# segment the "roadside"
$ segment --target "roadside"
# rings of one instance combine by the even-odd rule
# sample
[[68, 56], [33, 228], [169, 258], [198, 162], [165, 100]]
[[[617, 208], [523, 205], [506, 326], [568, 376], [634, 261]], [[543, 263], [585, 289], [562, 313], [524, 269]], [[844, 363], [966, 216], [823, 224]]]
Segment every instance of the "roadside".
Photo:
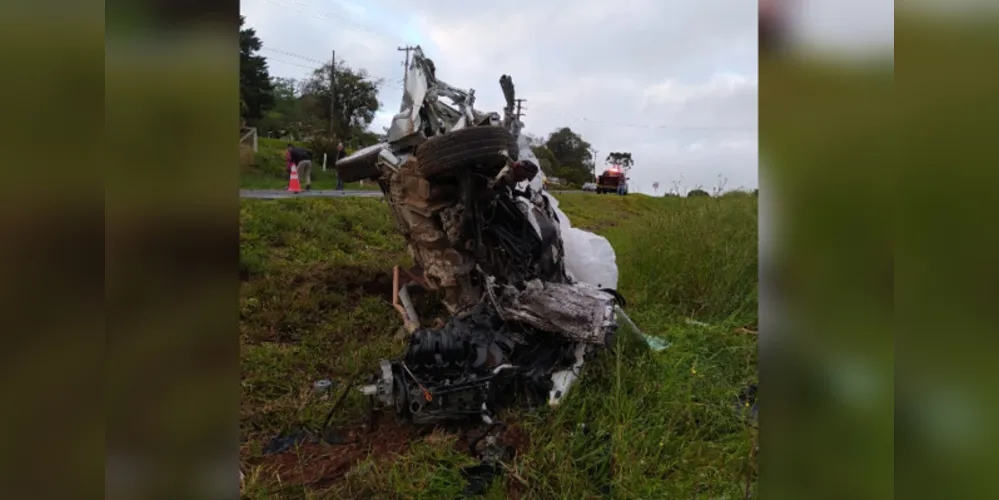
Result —
[[[288, 141], [265, 138], [259, 138], [258, 143], [258, 150], [255, 154], [250, 147], [241, 147], [240, 166], [240, 190], [271, 190], [282, 191], [288, 187], [289, 178], [285, 163], [285, 153]], [[313, 160], [313, 170], [311, 176], [313, 190], [332, 190], [336, 188], [336, 175], [331, 158], [327, 163], [327, 169], [323, 172], [321, 155]], [[377, 191], [379, 186], [370, 182], [362, 183], [344, 183], [344, 189], [351, 191]], [[307, 147], [305, 143], [293, 142], [297, 146]]]
[[[614, 244], [620, 273], [620, 291], [628, 300], [628, 313], [645, 332], [667, 338], [673, 345], [661, 353], [650, 352], [622, 331], [615, 354], [607, 353], [588, 365], [580, 385], [561, 408], [512, 413], [502, 417], [515, 428], [517, 456], [502, 479], [495, 482], [487, 498], [614, 497], [743, 497], [745, 484], [755, 485], [754, 436], [741, 422], [744, 416], [733, 402], [741, 388], [755, 379], [756, 361], [755, 339], [738, 328], [756, 329], [756, 198], [739, 196], [703, 199], [595, 196], [564, 193], [557, 198], [575, 226], [600, 232]], [[241, 200], [240, 317], [242, 360], [241, 466], [247, 478], [245, 498], [283, 498], [309, 495], [349, 498], [368, 497], [453, 498], [465, 484], [459, 469], [471, 463], [462, 429], [427, 429], [424, 434], [383, 414], [376, 434], [367, 433], [364, 398], [352, 395], [334, 421], [359, 441], [344, 446], [306, 445], [275, 456], [262, 453], [273, 436], [322, 419], [331, 403], [314, 401], [311, 384], [320, 377], [334, 380], [334, 393], [355, 371], [368, 370], [402, 350], [403, 342], [393, 337], [401, 322], [390, 304], [392, 265], [411, 263], [388, 210], [374, 199]], [[687, 323], [690, 317], [708, 326]]]
[[360, 190], [349, 188], [342, 191], [334, 189], [314, 189], [307, 191], [302, 191], [298, 193], [293, 193], [283, 189], [240, 189], [240, 198], [269, 199], [317, 198], [341, 198], [354, 197], [379, 198], [383, 196], [382, 192], [375, 190]]
[[[262, 172], [244, 172], [240, 179], [240, 190], [275, 190], [284, 191], [288, 186], [289, 179], [286, 175], [280, 175], [266, 174]], [[330, 166], [324, 173], [321, 169], [321, 165], [314, 165], [312, 176], [312, 190], [334, 190], [336, 186], [336, 174]], [[362, 183], [344, 183], [344, 190], [355, 191], [378, 191], [378, 186], [372, 182]], [[283, 169], [279, 174], [284, 174]]]
[[[240, 198], [270, 199], [309, 198], [335, 198], [354, 197], [379, 198], [383, 196], [376, 186], [372, 188], [370, 184], [360, 186], [356, 183], [345, 184], [345, 189], [342, 191], [327, 187], [321, 188], [314, 188], [308, 191], [302, 191], [296, 194], [283, 189], [274, 188], [270, 189], [252, 189], [244, 188], [240, 189]], [[550, 193], [558, 195], [576, 193], [569, 191], [554, 191]], [[313, 186], [317, 185], [314, 181]]]

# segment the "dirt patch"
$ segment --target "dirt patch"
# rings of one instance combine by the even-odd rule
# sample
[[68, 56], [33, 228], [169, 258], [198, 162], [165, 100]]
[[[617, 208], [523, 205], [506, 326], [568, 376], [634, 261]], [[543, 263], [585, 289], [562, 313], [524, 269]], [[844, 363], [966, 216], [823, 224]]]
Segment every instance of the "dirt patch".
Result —
[[527, 432], [515, 424], [511, 424], [500, 435], [499, 440], [502, 445], [511, 447], [515, 450], [516, 456], [520, 456], [527, 451], [530, 445], [530, 437]]
[[524, 480], [515, 476], [515, 472], [507, 471], [507, 498], [510, 500], [518, 500], [522, 498], [526, 498], [527, 491], [527, 487]]
[[291, 282], [291, 286], [299, 286], [305, 283], [312, 282], [322, 283], [331, 292], [357, 297], [366, 296], [377, 296], [390, 301], [392, 296], [393, 280], [391, 266], [384, 269], [376, 269], [368, 267], [343, 265], [339, 266], [332, 266], [324, 264], [313, 268], [305, 274], [295, 276]]
[[[516, 456], [520, 456], [529, 449], [530, 443], [530, 435], [515, 423], [510, 423], [498, 434], [498, 444], [504, 447], [511, 447], [514, 451]], [[479, 423], [466, 423], [462, 425], [455, 425], [441, 428], [449, 432], [455, 433], [459, 436], [455, 443], [455, 449], [460, 452], [467, 454], [471, 453], [470, 446], [472, 441], [483, 435], [481, 434], [487, 429]]]
[[347, 429], [344, 436], [347, 444], [333, 445], [322, 443], [312, 443], [300, 445], [298, 449], [250, 460], [253, 465], [262, 465], [280, 478], [281, 483], [290, 486], [309, 486], [315, 488], [323, 488], [328, 487], [341, 480], [356, 464], [369, 458], [381, 463], [391, 463], [397, 455], [403, 454], [408, 450], [413, 434], [413, 429], [403, 423], [393, 420], [385, 419], [372, 432], [363, 426], [358, 426]]
[[618, 226], [620, 222], [614, 221], [594, 221], [592, 222], [582, 222], [578, 225], [573, 224], [573, 227], [598, 234]]

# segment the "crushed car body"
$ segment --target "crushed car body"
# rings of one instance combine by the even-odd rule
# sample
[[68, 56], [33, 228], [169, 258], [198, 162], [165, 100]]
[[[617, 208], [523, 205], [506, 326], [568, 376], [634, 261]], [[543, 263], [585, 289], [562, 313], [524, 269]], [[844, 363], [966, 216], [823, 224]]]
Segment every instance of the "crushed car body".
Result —
[[[372, 180], [379, 184], [416, 265], [413, 271], [395, 271], [393, 304], [401, 315], [409, 341], [405, 353], [397, 360], [382, 360], [379, 372], [360, 390], [374, 400], [421, 425], [475, 417], [491, 424], [502, 407], [525, 399], [533, 404], [557, 404], [567, 393], [591, 354], [610, 345], [617, 329], [615, 310], [620, 296], [613, 291], [618, 277], [612, 249], [605, 239], [572, 227], [554, 199], [544, 191], [538, 165], [520, 132], [524, 126], [514, 114], [515, 92], [511, 77], [504, 75], [499, 80], [507, 105], [502, 115], [474, 110], [475, 91], [456, 88], [437, 79], [435, 65], [417, 48], [409, 68], [400, 112], [394, 117], [385, 142], [362, 150], [338, 162], [337, 169], [343, 181]], [[450, 317], [444, 324], [426, 325], [415, 305], [411, 293], [420, 288], [437, 292]]]

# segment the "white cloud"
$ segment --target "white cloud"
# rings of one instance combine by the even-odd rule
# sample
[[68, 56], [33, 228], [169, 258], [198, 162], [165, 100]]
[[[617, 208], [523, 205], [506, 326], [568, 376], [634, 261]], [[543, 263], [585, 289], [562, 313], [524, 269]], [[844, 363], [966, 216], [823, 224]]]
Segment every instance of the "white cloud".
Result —
[[[527, 132], [544, 136], [560, 126], [569, 126], [597, 149], [601, 157], [612, 151], [631, 151], [636, 161], [631, 181], [650, 194], [653, 181], [660, 181], [660, 192], [682, 176], [686, 188], [715, 185], [719, 174], [729, 179], [729, 186], [756, 187], [756, 126], [757, 118], [756, 3], [743, 0], [576, 0], [512, 0], [471, 4], [455, 0], [244, 0], [241, 9], [266, 46], [326, 61], [332, 49], [351, 66], [365, 68], [375, 76], [398, 80], [402, 75], [400, 46], [418, 41], [437, 65], [439, 78], [455, 86], [476, 89], [478, 108], [499, 111], [504, 104], [498, 81], [501, 74], [512, 74], [519, 97], [525, 98]], [[397, 110], [401, 89], [388, 86], [379, 95], [384, 107], [377, 115], [371, 129], [380, 130]], [[263, 52], [273, 59], [272, 74], [304, 77], [309, 71], [287, 63], [311, 64], [296, 58]]]
[[715, 73], [710, 79], [700, 84], [686, 84], [672, 79], [646, 88], [644, 92], [646, 99], [659, 103], [674, 104], [683, 104], [700, 99], [712, 99], [725, 98], [740, 92], [746, 92], [755, 93], [758, 83], [757, 78], [745, 75], [728, 73]]

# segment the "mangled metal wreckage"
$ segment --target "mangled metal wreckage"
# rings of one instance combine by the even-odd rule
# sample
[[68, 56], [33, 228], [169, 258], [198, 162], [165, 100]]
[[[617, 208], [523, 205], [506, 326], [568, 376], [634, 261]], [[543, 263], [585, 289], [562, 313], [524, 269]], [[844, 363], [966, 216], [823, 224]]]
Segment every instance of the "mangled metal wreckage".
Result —
[[[612, 249], [604, 238], [571, 227], [554, 199], [543, 191], [538, 165], [520, 132], [523, 126], [514, 112], [514, 84], [508, 75], [499, 79], [507, 104], [503, 115], [474, 110], [474, 91], [455, 88], [436, 78], [434, 63], [417, 48], [409, 68], [400, 113], [394, 117], [385, 142], [362, 150], [340, 161], [336, 167], [343, 181], [374, 180], [381, 187], [416, 264], [415, 272], [403, 271], [412, 281], [400, 287], [398, 267], [395, 271], [393, 302], [403, 318], [410, 345], [400, 360], [382, 360], [380, 372], [360, 391], [419, 424], [478, 417], [492, 423], [498, 409], [520, 396], [557, 405], [578, 376], [588, 354], [611, 344], [616, 329], [615, 312], [617, 272]], [[438, 291], [452, 318], [440, 328], [423, 326], [409, 293], [413, 286]]]

